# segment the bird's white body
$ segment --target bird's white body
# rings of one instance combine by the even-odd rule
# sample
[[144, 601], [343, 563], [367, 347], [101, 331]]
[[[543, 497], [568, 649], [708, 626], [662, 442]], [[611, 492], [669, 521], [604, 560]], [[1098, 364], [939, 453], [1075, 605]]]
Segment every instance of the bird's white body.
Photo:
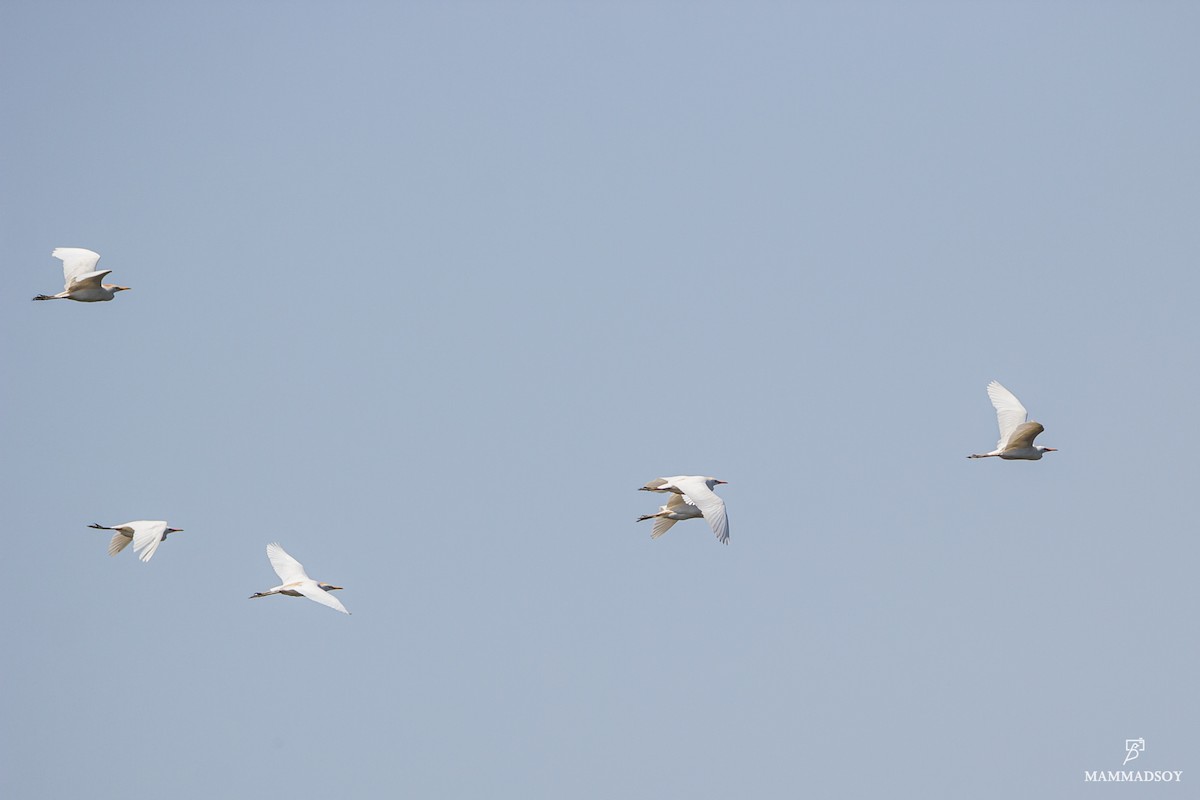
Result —
[[720, 543], [729, 544], [729, 526], [724, 501], [712, 491], [713, 487], [727, 482], [710, 477], [698, 476], [674, 476], [649, 481], [640, 490], [676, 494], [657, 513], [641, 517], [638, 521], [653, 518], [657, 519], [651, 534], [654, 539], [662, 535], [677, 521], [702, 517], [707, 521]]
[[114, 530], [108, 549], [109, 556], [115, 556], [132, 542], [140, 560], [146, 563], [150, 560], [160, 545], [170, 533], [179, 532], [183, 529], [168, 528], [166, 521], [152, 521], [140, 520], [109, 527], [93, 524], [88, 527], [100, 530]]
[[1039, 422], [1029, 422], [1027, 410], [1013, 394], [997, 381], [993, 381], [988, 384], [987, 391], [997, 414], [1000, 436], [996, 449], [988, 453], [970, 455], [969, 458], [998, 457], [1005, 460], [1040, 460], [1045, 452], [1053, 452], [1057, 449], [1033, 444], [1035, 438], [1045, 430]]
[[268, 557], [282, 584], [268, 590], [251, 595], [251, 599], [276, 594], [282, 594], [295, 597], [303, 596], [346, 614], [350, 613], [330, 591], [342, 588], [315, 581], [308, 577], [302, 565], [292, 557], [277, 542], [266, 546]]
[[112, 300], [116, 293], [130, 288], [111, 284], [103, 284], [102, 280], [111, 270], [97, 271], [95, 268], [100, 256], [93, 251], [82, 248], [57, 248], [52, 251], [52, 256], [63, 261], [64, 291], [54, 295], [38, 295], [35, 300], [66, 299], [82, 302], [98, 302]]
[[658, 538], [666, 532], [678, 521], [703, 517], [702, 511], [684, 494], [672, 494], [667, 503], [661, 507], [657, 513], [642, 516], [636, 521], [643, 521], [647, 519], [655, 519], [651, 534], [651, 538]]

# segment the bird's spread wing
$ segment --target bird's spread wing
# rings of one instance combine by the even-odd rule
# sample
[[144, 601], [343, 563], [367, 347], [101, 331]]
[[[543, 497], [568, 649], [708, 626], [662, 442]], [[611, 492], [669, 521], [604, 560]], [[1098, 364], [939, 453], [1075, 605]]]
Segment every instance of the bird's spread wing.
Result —
[[665, 517], [656, 517], [651, 534], [652, 539], [656, 539], [664, 534], [675, 524], [676, 520]]
[[696, 505], [693, 501], [688, 498], [686, 494], [672, 494], [666, 504], [667, 510], [672, 511], [678, 510], [680, 506], [691, 505]]
[[1027, 422], [1020, 425], [1014, 430], [1008, 443], [1008, 449], [1019, 449], [1032, 447], [1035, 438], [1044, 431], [1044, 427], [1038, 422]]
[[686, 495], [688, 501], [697, 506], [719, 540], [723, 543], [728, 543], [729, 537], [729, 528], [724, 501], [708, 488], [702, 477], [688, 477], [673, 480], [672, 483]]
[[108, 549], [108, 555], [115, 556], [125, 548], [133, 539], [118, 531], [113, 534]]
[[1026, 409], [1014, 395], [997, 381], [991, 381], [987, 387], [987, 392], [997, 413], [1000, 436], [997, 449], [1003, 450], [1011, 448], [1010, 438], [1019, 425], [1026, 422], [1028, 415]]
[[101, 287], [103, 278], [111, 273], [111, 269], [101, 271], [89, 272], [78, 275], [67, 281], [66, 289], [69, 291], [78, 289], [91, 288], [97, 288]]
[[321, 588], [310, 581], [294, 589], [310, 599], [346, 614], [350, 614], [340, 601], [330, 593]]
[[[689, 512], [693, 515], [690, 519], [702, 515], [701, 510], [686, 495], [673, 493], [663, 507], [664, 511], [686, 516]], [[666, 517], [657, 517], [652, 529], [651, 538], [657, 538], [666, 533], [679, 520]]]
[[163, 538], [163, 534], [167, 526], [166, 521], [140, 521], [128, 524], [134, 529], [133, 543], [135, 551], [143, 562], [148, 562], [154, 554]]
[[94, 271], [100, 257], [98, 253], [84, 248], [59, 247], [52, 250], [52, 257], [62, 260], [63, 264], [65, 286], [68, 290], [73, 280], [80, 276]]
[[287, 584], [299, 581], [309, 580], [302, 565], [292, 557], [277, 543], [267, 545], [266, 552], [274, 570], [283, 584]]

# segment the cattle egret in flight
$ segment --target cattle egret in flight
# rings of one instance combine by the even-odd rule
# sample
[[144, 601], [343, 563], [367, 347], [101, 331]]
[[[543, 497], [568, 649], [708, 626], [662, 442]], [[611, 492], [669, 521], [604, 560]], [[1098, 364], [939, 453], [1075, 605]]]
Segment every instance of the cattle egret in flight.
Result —
[[997, 413], [1000, 436], [996, 450], [983, 454], [971, 454], [968, 458], [1000, 457], [1005, 460], [1040, 460], [1045, 452], [1055, 452], [1056, 448], [1034, 445], [1033, 441], [1045, 429], [1040, 423], [1027, 421], [1028, 415], [1026, 409], [1014, 395], [998, 382], [993, 380], [987, 387], [988, 394]]
[[100, 257], [98, 253], [82, 248], [59, 248], [52, 250], [52, 256], [62, 260], [65, 283], [64, 291], [55, 295], [37, 295], [33, 300], [67, 299], [82, 302], [95, 302], [112, 300], [116, 293], [131, 288], [112, 284], [101, 284], [102, 279], [109, 274], [111, 270], [95, 271], [96, 265]]
[[672, 498], [657, 513], [641, 517], [638, 521], [655, 517], [656, 521], [651, 536], [656, 538], [666, 532], [676, 521], [701, 517], [705, 518], [720, 542], [727, 544], [729, 539], [729, 528], [724, 501], [712, 491], [713, 487], [728, 482], [710, 477], [696, 476], [676, 476], [656, 479], [645, 484], [640, 490], [675, 494], [679, 498]]
[[651, 534], [651, 538], [657, 538], [665, 533], [678, 521], [702, 517], [702, 511], [684, 495], [678, 494], [672, 494], [667, 503], [661, 507], [657, 513], [645, 515], [638, 518], [638, 522], [650, 519], [656, 519]]
[[166, 521], [151, 521], [139, 520], [112, 527], [103, 526], [95, 523], [87, 526], [94, 529], [115, 531], [110, 541], [108, 555], [114, 556], [123, 550], [128, 544], [133, 543], [135, 552], [139, 553], [140, 560], [147, 563], [154, 554], [160, 543], [166, 539], [169, 534], [183, 531], [183, 529], [168, 528]]
[[302, 565], [292, 557], [277, 543], [267, 544], [266, 551], [273, 568], [281, 581], [280, 585], [266, 591], [253, 594], [250, 599], [280, 594], [296, 597], [303, 596], [346, 614], [350, 614], [338, 599], [329, 592], [344, 588], [326, 583], [317, 582], [308, 577]]

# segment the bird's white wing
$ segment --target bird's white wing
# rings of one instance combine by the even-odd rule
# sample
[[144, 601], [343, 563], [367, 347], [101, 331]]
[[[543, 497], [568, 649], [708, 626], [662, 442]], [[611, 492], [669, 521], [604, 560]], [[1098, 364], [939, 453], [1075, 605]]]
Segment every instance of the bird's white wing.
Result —
[[675, 524], [677, 520], [672, 519], [665, 517], [656, 517], [651, 534], [652, 539], [656, 539], [664, 534]]
[[[700, 509], [684, 494], [672, 493], [663, 509], [677, 515], [681, 515], [685, 518], [693, 518], [702, 516]], [[665, 517], [657, 517], [652, 529], [651, 538], [657, 538], [666, 533], [680, 519], [673, 519]]]
[[703, 516], [709, 523], [718, 540], [727, 544], [729, 539], [729, 528], [724, 501], [710, 490], [702, 477], [694, 477], [672, 478], [672, 484], [678, 488], [687, 496], [687, 500], [699, 508]]
[[1008, 445], [1010, 449], [1022, 449], [1032, 447], [1035, 438], [1044, 431], [1044, 427], [1038, 422], [1028, 422], [1020, 425], [1014, 430], [1010, 438]]
[[132, 537], [129, 537], [118, 531], [113, 534], [108, 549], [108, 555], [115, 556], [124, 549], [127, 545], [133, 541]]
[[166, 521], [139, 521], [128, 524], [134, 529], [133, 543], [135, 551], [143, 562], [148, 562], [154, 554], [163, 538], [163, 534], [167, 526]]
[[65, 286], [68, 290], [73, 280], [80, 276], [94, 271], [100, 255], [88, 249], [80, 248], [60, 247], [52, 250], [52, 257], [62, 260], [63, 264]]
[[686, 494], [672, 494], [666, 503], [666, 507], [668, 510], [673, 512], [678, 511], [681, 506], [690, 505], [695, 505], [695, 503], [688, 498]]
[[266, 546], [266, 551], [273, 568], [283, 584], [309, 580], [303, 566], [286, 552], [278, 543], [272, 543]]
[[1010, 438], [1019, 425], [1025, 423], [1028, 417], [1026, 409], [1013, 394], [998, 382], [993, 380], [986, 386], [989, 397], [997, 413], [1000, 436], [997, 449], [1002, 450], [1008, 449]]
[[112, 270], [105, 270], [80, 274], [67, 282], [66, 288], [68, 291], [73, 290], [89, 288], [97, 288], [101, 287], [103, 278], [110, 274]]
[[314, 583], [309, 582], [295, 588], [295, 590], [310, 599], [346, 614], [350, 613], [337, 598]]

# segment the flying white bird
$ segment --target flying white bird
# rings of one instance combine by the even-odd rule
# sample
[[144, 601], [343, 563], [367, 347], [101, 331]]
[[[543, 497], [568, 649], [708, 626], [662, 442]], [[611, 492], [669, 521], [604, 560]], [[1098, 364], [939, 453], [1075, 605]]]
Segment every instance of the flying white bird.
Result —
[[714, 486], [728, 483], [711, 477], [695, 476], [674, 476], [650, 481], [638, 490], [676, 494], [657, 513], [640, 517], [638, 521], [651, 518], [657, 518], [652, 532], [652, 538], [656, 538], [664, 533], [677, 521], [699, 517], [706, 519], [720, 542], [728, 545], [729, 527], [724, 501], [712, 491]]
[[678, 494], [672, 494], [667, 503], [661, 507], [657, 513], [645, 515], [638, 518], [638, 522], [650, 519], [656, 519], [651, 534], [651, 538], [657, 538], [665, 533], [678, 521], [702, 517], [702, 512], [686, 495]]
[[282, 583], [274, 588], [251, 595], [250, 599], [280, 594], [296, 597], [303, 596], [346, 614], [350, 614], [338, 599], [329, 592], [344, 588], [326, 583], [317, 582], [308, 577], [302, 565], [292, 557], [277, 543], [267, 544], [266, 550], [269, 560]]
[[1056, 448], [1032, 444], [1034, 439], [1045, 430], [1040, 423], [1027, 421], [1028, 414], [1025, 408], [1013, 394], [998, 382], [993, 380], [986, 388], [997, 414], [1000, 436], [996, 450], [983, 454], [972, 454], [967, 458], [999, 457], [1006, 460], [1040, 460], [1045, 452], [1055, 452]]
[[83, 302], [95, 302], [112, 300], [116, 293], [131, 288], [112, 284], [101, 284], [102, 279], [109, 274], [111, 270], [94, 271], [100, 257], [98, 253], [82, 248], [59, 248], [52, 250], [52, 256], [62, 260], [65, 283], [64, 291], [55, 295], [37, 295], [34, 300], [67, 299]]
[[183, 529], [168, 528], [166, 521], [149, 521], [141, 520], [124, 523], [118, 526], [108, 527], [94, 523], [88, 526], [94, 529], [115, 531], [110, 541], [108, 555], [114, 556], [123, 550], [131, 541], [134, 545], [134, 549], [142, 562], [148, 562], [156, 551], [160, 543], [166, 539], [169, 534], [183, 531]]

